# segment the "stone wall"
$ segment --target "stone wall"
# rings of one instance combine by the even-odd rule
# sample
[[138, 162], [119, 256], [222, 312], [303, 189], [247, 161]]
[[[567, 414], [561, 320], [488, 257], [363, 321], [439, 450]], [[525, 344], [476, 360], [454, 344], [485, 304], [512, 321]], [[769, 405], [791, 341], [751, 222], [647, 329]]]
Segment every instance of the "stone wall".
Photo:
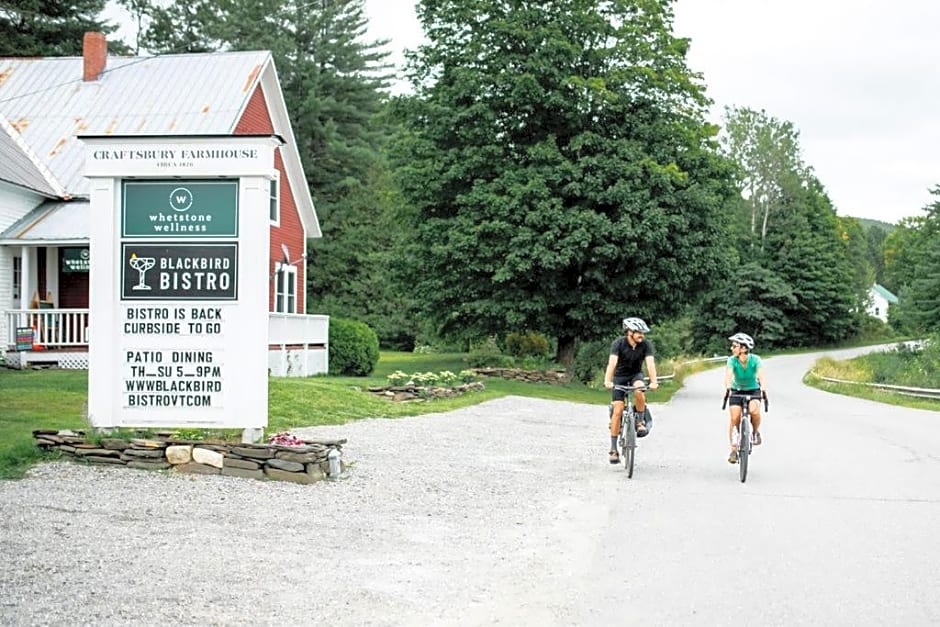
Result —
[[455, 386], [418, 386], [412, 385], [377, 387], [368, 387], [369, 392], [396, 401], [415, 401], [455, 397], [471, 391], [484, 391], [485, 385], [481, 382], [472, 382]]
[[565, 370], [551, 370], [541, 371], [525, 370], [517, 368], [507, 368], [485, 367], [483, 368], [476, 368], [472, 371], [481, 376], [494, 377], [531, 383], [542, 383], [559, 385], [569, 384], [570, 380]]
[[[303, 440], [300, 446], [288, 446], [177, 439], [173, 436], [150, 438], [103, 438], [98, 441], [90, 441], [82, 431], [34, 430], [33, 434], [36, 444], [44, 450], [57, 451], [64, 457], [99, 464], [120, 465], [139, 469], [162, 470], [199, 474], [216, 474], [246, 478], [279, 480], [307, 484], [339, 475], [346, 466], [341, 460], [342, 446], [347, 440]], [[334, 456], [333, 473], [330, 472], [330, 454]]]

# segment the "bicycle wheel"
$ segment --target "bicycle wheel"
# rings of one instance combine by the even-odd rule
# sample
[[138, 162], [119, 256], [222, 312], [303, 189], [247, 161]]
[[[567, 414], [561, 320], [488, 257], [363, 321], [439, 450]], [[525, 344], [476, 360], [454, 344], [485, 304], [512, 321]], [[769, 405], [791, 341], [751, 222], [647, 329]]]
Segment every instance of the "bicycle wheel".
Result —
[[745, 412], [743, 412], [739, 431], [740, 435], [738, 445], [738, 453], [740, 481], [743, 483], [746, 481], [750, 448], [750, 422], [749, 415]]
[[636, 433], [636, 423], [635, 412], [631, 409], [629, 413], [625, 412], [622, 421], [622, 429], [624, 433], [622, 452], [622, 456], [627, 474], [628, 478], [632, 478], [633, 472], [637, 438]]

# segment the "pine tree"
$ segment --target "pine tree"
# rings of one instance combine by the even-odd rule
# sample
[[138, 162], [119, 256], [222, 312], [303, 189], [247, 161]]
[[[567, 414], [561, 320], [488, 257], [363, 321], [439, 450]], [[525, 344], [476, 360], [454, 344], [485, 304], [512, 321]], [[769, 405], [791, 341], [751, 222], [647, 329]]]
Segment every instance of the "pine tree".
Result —
[[[8, 0], [0, 4], [0, 57], [81, 56], [84, 32], [95, 31], [110, 34], [118, 27], [103, 22], [100, 17], [107, 0], [72, 0], [68, 2], [45, 0]], [[109, 52], [117, 54], [126, 54], [129, 50], [121, 41], [109, 42]]]

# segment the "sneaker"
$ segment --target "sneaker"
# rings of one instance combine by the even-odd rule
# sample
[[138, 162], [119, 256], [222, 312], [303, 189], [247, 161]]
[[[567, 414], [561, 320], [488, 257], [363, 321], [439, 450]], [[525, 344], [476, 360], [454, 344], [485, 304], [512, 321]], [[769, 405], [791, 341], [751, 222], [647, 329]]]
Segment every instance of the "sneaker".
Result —
[[646, 428], [645, 422], [641, 421], [636, 421], [636, 429], [638, 437], [643, 437], [647, 435], [648, 431], [647, 426]]
[[759, 431], [754, 431], [751, 435], [751, 444], [755, 446], [760, 445], [762, 441], [761, 435]]
[[738, 453], [737, 449], [733, 449], [730, 454], [728, 458], [728, 462], [732, 464], [734, 464], [738, 463]]
[[609, 453], [609, 464], [619, 464], [620, 458], [619, 453], [615, 450], [611, 450]]

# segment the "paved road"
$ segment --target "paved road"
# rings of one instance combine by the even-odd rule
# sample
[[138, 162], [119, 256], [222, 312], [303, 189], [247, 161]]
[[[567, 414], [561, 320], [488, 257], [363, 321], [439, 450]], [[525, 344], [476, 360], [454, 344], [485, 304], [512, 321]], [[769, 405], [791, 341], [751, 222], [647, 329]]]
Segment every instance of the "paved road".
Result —
[[634, 479], [606, 463], [606, 407], [509, 397], [450, 413], [397, 420], [367, 420], [341, 426], [307, 429], [302, 434], [349, 438], [346, 455], [357, 463], [348, 480], [309, 486], [62, 464], [45, 464], [24, 481], [0, 482], [0, 624], [189, 625], [269, 624], [400, 625], [940, 625], [940, 414], [886, 406], [805, 388], [799, 381], [815, 356], [801, 355], [767, 360], [771, 406], [746, 484], [739, 483], [736, 467], [726, 463], [726, 413], [720, 411], [722, 372], [716, 369], [691, 377], [669, 404], [655, 406], [655, 428], [641, 443]]
[[752, 457], [747, 484], [737, 482], [737, 467], [726, 463], [724, 415], [719, 411], [723, 373], [717, 369], [691, 378], [669, 405], [658, 410], [655, 435], [639, 452], [635, 480], [612, 483], [606, 522], [597, 528], [595, 547], [620, 542], [623, 528], [630, 527], [637, 540], [616, 551], [595, 551], [583, 582], [587, 598], [577, 622], [593, 623], [603, 616], [620, 614], [623, 623], [796, 625], [924, 625], [940, 623], [940, 414], [897, 408], [830, 394], [803, 386], [800, 380], [815, 356], [774, 357], [766, 363], [771, 404], [763, 429], [764, 443]]

